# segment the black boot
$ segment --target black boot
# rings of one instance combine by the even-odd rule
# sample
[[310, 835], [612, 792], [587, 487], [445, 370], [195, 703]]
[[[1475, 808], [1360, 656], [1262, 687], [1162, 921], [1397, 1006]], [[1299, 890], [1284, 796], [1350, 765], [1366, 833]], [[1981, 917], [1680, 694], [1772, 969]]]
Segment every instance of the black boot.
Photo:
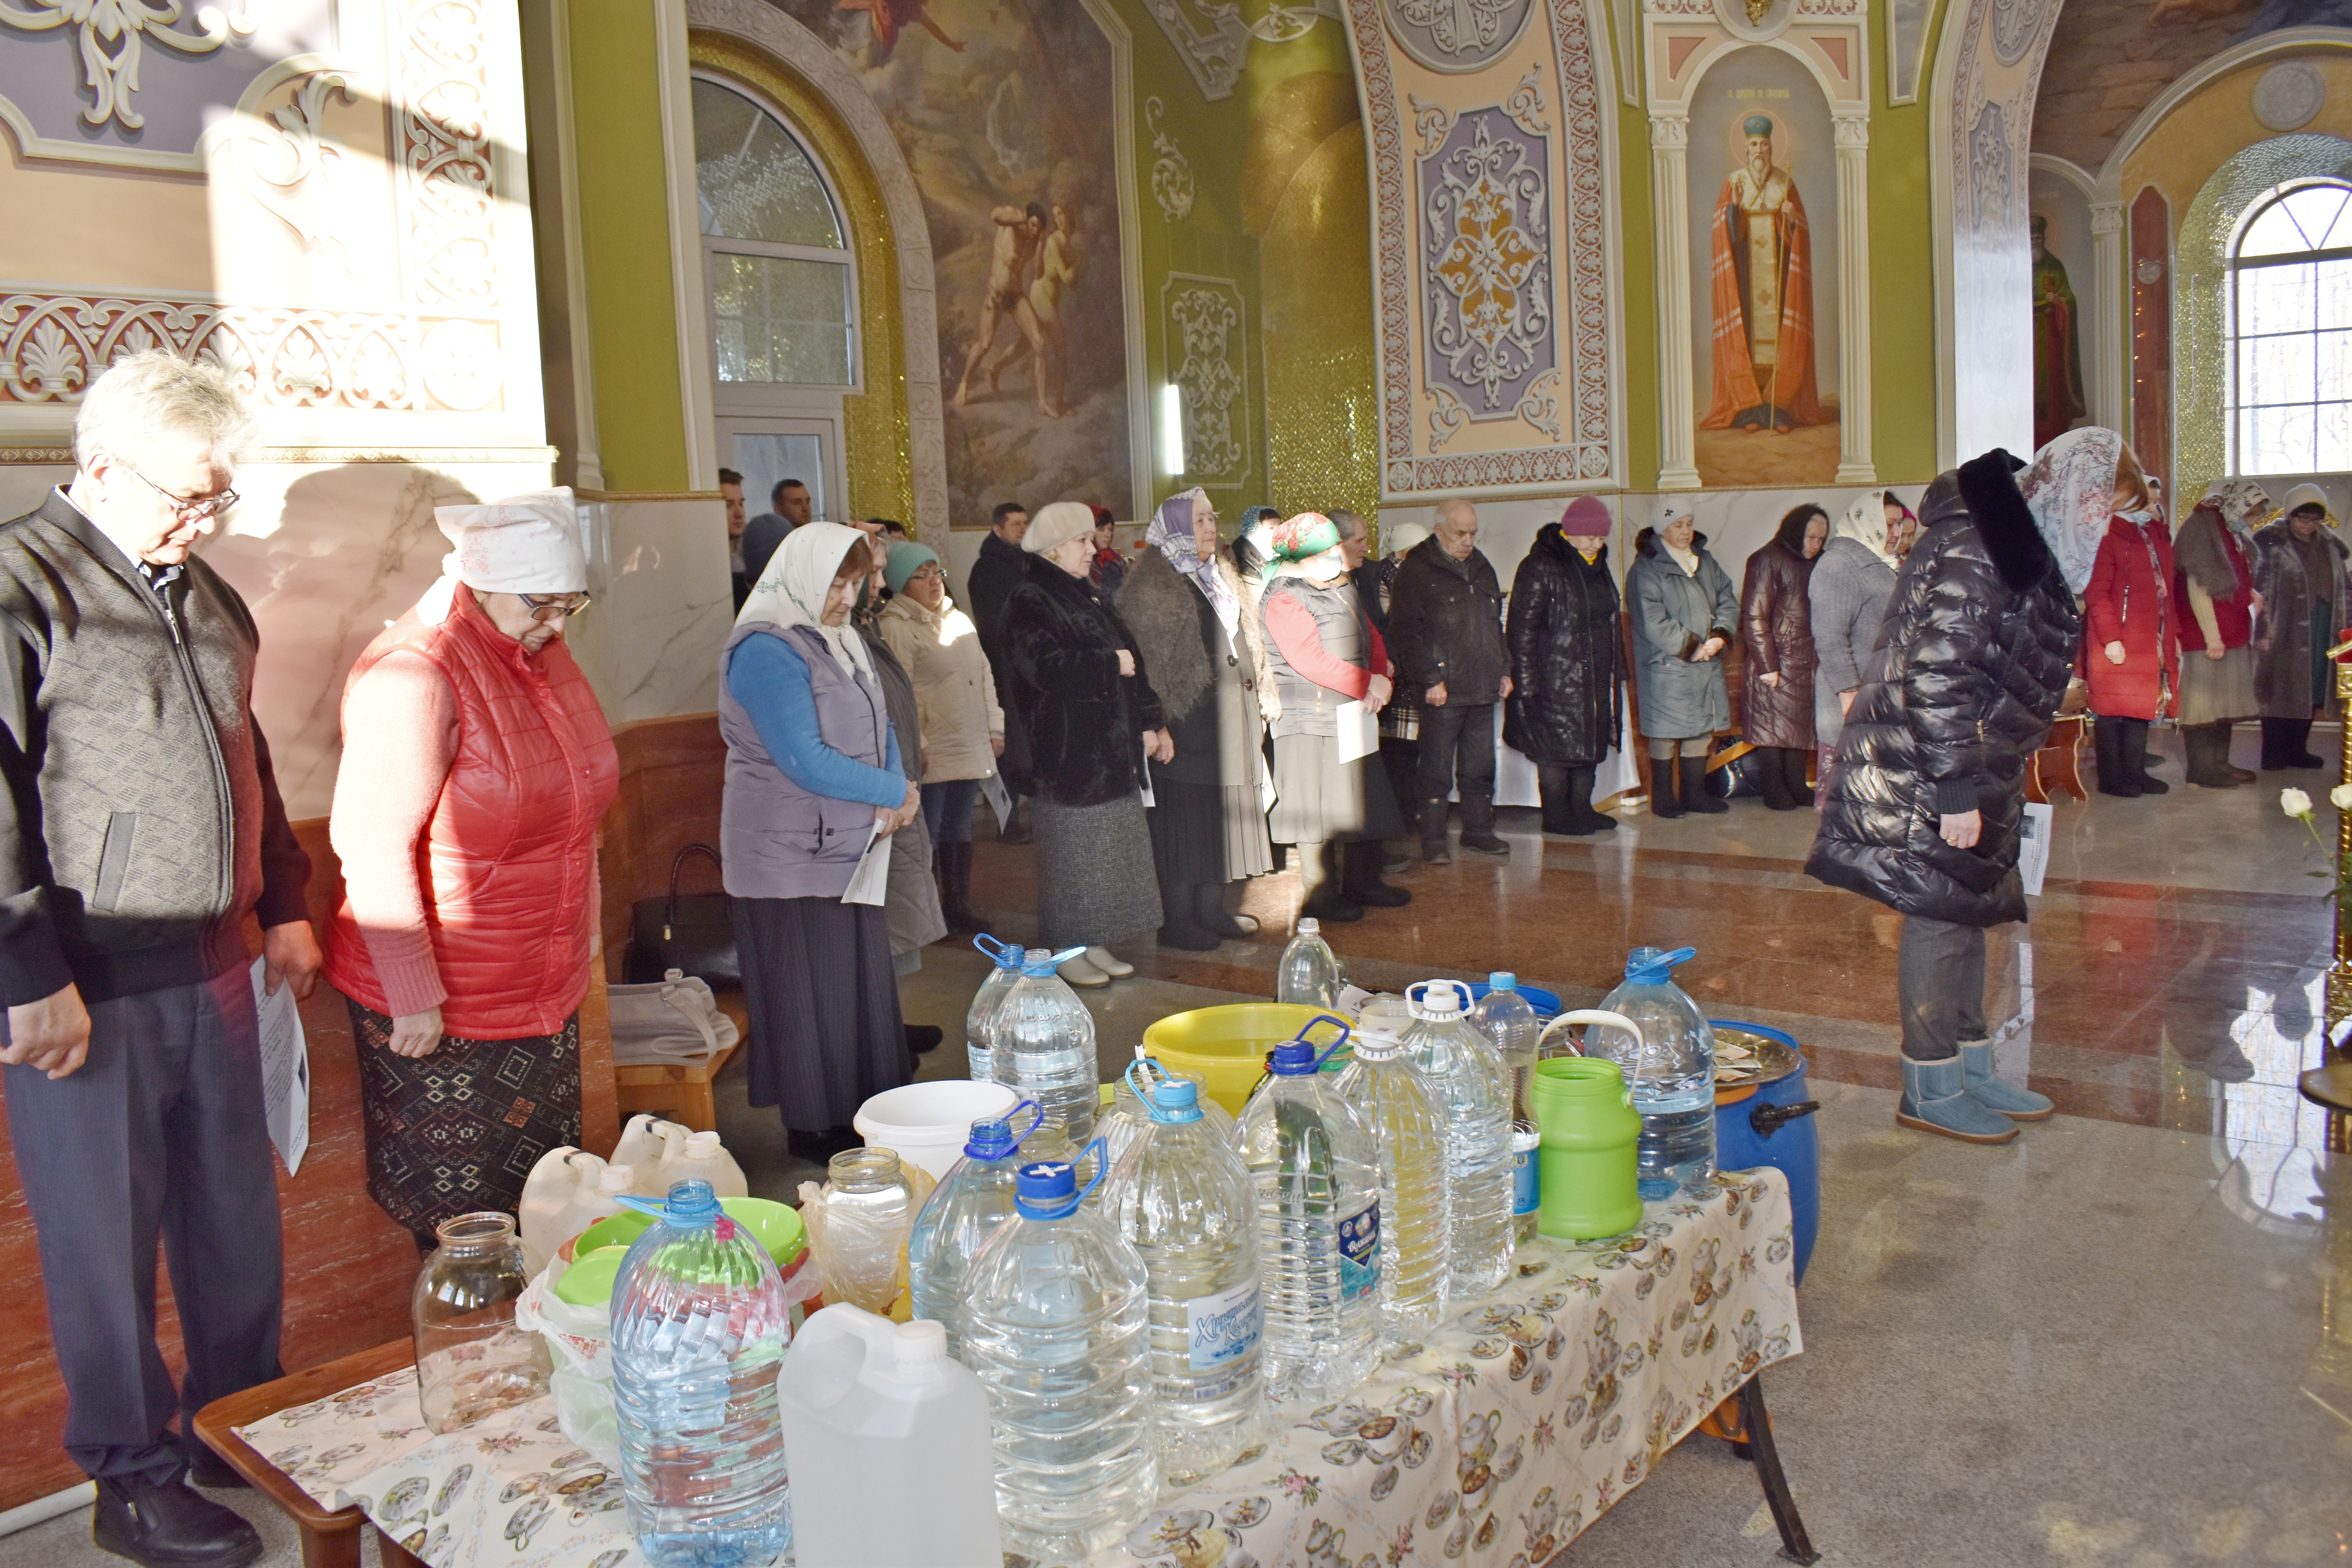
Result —
[[264, 1545], [257, 1530], [238, 1513], [194, 1491], [177, 1476], [167, 1483], [131, 1477], [98, 1479], [92, 1521], [92, 1540], [100, 1549], [142, 1564], [142, 1568], [243, 1568], [261, 1556]]
[[1221, 937], [1201, 927], [1196, 921], [1197, 895], [1194, 884], [1176, 882], [1163, 879], [1160, 885], [1163, 906], [1163, 923], [1157, 935], [1160, 945], [1185, 952], [1208, 952], [1219, 946]]
[[1669, 819], [1681, 818], [1685, 813], [1679, 796], [1678, 767], [1675, 757], [1654, 757], [1651, 758], [1652, 813], [1657, 816]]
[[1362, 920], [1365, 910], [1345, 898], [1332, 873], [1328, 842], [1304, 842], [1297, 846], [1304, 898], [1300, 913], [1302, 918], [1313, 918], [1324, 922], [1344, 922]]
[[2161, 795], [2168, 793], [2168, 785], [2147, 773], [2147, 741], [2150, 721], [2127, 719], [2121, 721], [2119, 759], [2125, 779], [2137, 787], [2132, 793], [2145, 795]]
[[1508, 858], [1510, 847], [1495, 833], [1496, 816], [1492, 795], [1475, 796], [1465, 795], [1461, 802], [1463, 826], [1460, 844], [1465, 851], [1495, 858]]
[[1796, 809], [1798, 805], [1789, 795], [1782, 748], [1759, 746], [1754, 750], [1765, 806], [1769, 810], [1785, 812]]
[[2310, 718], [2287, 721], [2286, 734], [2289, 742], [2287, 767], [2302, 770], [2323, 768], [2328, 766], [2327, 760], [2308, 750], [2307, 740], [2314, 722]]
[[1448, 804], [1444, 798], [1423, 801], [1420, 810], [1420, 830], [1423, 863], [1433, 865], [1451, 864], [1452, 857], [1448, 844], [1447, 824]]
[[2123, 761], [2123, 720], [2103, 715], [2095, 719], [2094, 729], [2099, 793], [2105, 795], [2125, 797], [2137, 797], [2142, 794], [2143, 774], [2137, 769], [2126, 769]]
[[940, 844], [937, 850], [942, 895], [942, 915], [952, 932], [976, 932], [986, 923], [970, 903], [972, 845], [967, 842]]
[[1538, 774], [1542, 831], [1546, 836], [1573, 836], [1582, 831], [1574, 826], [1576, 816], [1570, 805], [1570, 769], [1544, 763], [1538, 766]]
[[1202, 929], [1224, 940], [1241, 940], [1255, 935], [1261, 927], [1255, 917], [1235, 914], [1227, 909], [1225, 885], [1222, 883], [1206, 883], [1196, 888], [1196, 923]]
[[1800, 808], [1810, 809], [1815, 805], [1815, 795], [1808, 778], [1808, 769], [1811, 755], [1807, 748], [1783, 748], [1781, 753], [1786, 771], [1787, 786], [1792, 803]]
[[1591, 801], [1596, 770], [1591, 766], [1573, 766], [1544, 770], [1544, 831], [1549, 835], [1581, 837], [1615, 829], [1615, 820], [1593, 809]]
[[1344, 897], [1352, 903], [1367, 907], [1392, 908], [1404, 906], [1412, 901], [1411, 892], [1382, 881], [1382, 868], [1385, 856], [1384, 847], [1377, 840], [1360, 840], [1345, 844], [1341, 850], [1343, 872], [1341, 885]]
[[2265, 716], [2261, 721], [2262, 741], [2260, 768], [2263, 772], [2281, 771], [2290, 767], [2289, 735], [2294, 721]]
[[1701, 814], [1721, 814], [1729, 811], [1728, 802], [1712, 795], [1706, 785], [1706, 765], [1705, 757], [1685, 754], [1679, 759], [1681, 791], [1685, 810]]
[[2228, 762], [2230, 726], [2227, 722], [2182, 728], [2187, 754], [2186, 779], [2190, 784], [2205, 788], [2234, 788], [2240, 783]]

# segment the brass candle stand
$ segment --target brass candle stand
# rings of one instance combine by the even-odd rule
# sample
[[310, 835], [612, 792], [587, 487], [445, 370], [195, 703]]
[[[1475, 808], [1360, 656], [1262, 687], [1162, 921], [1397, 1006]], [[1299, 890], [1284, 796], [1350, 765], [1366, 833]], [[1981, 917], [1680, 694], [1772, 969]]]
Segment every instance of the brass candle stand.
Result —
[[[2334, 961], [2327, 973], [2326, 1005], [2327, 1041], [2323, 1059], [2352, 1059], [2352, 1049], [2336, 1047], [2340, 1026], [2352, 1016], [2352, 931], [2347, 931], [2342, 899], [2334, 900]], [[2335, 694], [2341, 721], [2338, 783], [2352, 783], [2352, 663], [2343, 662], [2352, 652], [2352, 637], [2348, 637], [2328, 650], [2328, 658], [2335, 663]], [[2337, 811], [2336, 863], [2331, 869], [2331, 881], [2340, 873], [2347, 855], [2352, 855], [2352, 812]]]

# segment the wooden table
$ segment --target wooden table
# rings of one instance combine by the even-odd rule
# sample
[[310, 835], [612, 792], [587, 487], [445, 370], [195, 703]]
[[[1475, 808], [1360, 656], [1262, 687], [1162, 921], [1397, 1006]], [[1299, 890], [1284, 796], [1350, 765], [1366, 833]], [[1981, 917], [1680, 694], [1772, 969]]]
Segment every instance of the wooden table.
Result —
[[[237, 1435], [236, 1427], [255, 1424], [283, 1410], [318, 1401], [415, 1363], [414, 1341], [404, 1338], [216, 1400], [198, 1412], [194, 1424], [196, 1435], [252, 1486], [276, 1502], [294, 1521], [300, 1531], [304, 1568], [358, 1568], [362, 1559], [360, 1531], [368, 1522], [358, 1507], [329, 1511]], [[423, 1568], [416, 1558], [380, 1530], [378, 1535], [384, 1568]]]
[[2049, 787], [2053, 785], [2086, 802], [2088, 794], [2080, 775], [2079, 754], [2086, 726], [2086, 715], [2075, 712], [2055, 718], [2045, 743], [2030, 757], [2025, 774], [2026, 798], [2037, 804], [2050, 804]]

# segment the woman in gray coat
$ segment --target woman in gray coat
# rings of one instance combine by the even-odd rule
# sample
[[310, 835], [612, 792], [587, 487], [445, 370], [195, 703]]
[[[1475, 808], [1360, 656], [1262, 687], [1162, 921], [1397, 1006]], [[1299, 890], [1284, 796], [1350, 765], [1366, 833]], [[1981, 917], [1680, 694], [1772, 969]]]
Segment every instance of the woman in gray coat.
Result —
[[1859, 688], [1873, 676], [1880, 630], [1895, 587], [1898, 558], [1895, 553], [1908, 514], [1892, 496], [1874, 490], [1859, 497], [1832, 527], [1832, 535], [1815, 568], [1809, 585], [1812, 636], [1818, 661], [1814, 677], [1815, 731], [1820, 752], [1820, 775], [1825, 782], [1835, 758], [1846, 711]]
[[1727, 687], [1720, 657], [1737, 633], [1738, 601], [1729, 576], [1708, 552], [1687, 500], [1672, 498], [1659, 501], [1655, 524], [1638, 534], [1625, 590], [1633, 625], [1639, 727], [1647, 740], [1652, 766], [1652, 809], [1660, 817], [1680, 817], [1687, 810], [1717, 814], [1729, 809], [1705, 788], [1706, 756], [1713, 735], [1730, 725]]
[[2263, 605], [2254, 633], [2254, 687], [2262, 715], [2263, 771], [2311, 769], [2326, 765], [2326, 759], [2307, 749], [2314, 719], [2334, 711], [2334, 689], [2325, 653], [2352, 623], [2352, 555], [2336, 535], [2326, 494], [2306, 483], [2289, 490], [2283, 503], [2284, 516], [2255, 532], [2255, 586]]

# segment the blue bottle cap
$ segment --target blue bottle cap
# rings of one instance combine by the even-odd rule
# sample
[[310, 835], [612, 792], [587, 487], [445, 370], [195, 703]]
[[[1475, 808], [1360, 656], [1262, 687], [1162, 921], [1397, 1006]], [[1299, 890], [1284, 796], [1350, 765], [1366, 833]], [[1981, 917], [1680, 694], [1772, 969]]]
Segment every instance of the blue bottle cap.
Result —
[[1517, 986], [1516, 974], [1511, 972], [1491, 972], [1489, 978], [1489, 989], [1494, 992], [1514, 992]]
[[1160, 1081], [1153, 1087], [1150, 1106], [1150, 1116], [1155, 1122], [1170, 1124], [1187, 1123], [1201, 1121], [1203, 1115], [1198, 1104], [1199, 1086], [1190, 1079], [1178, 1078]]
[[1028, 950], [1023, 963], [1022, 972], [1024, 977], [1042, 977], [1055, 973], [1060, 965], [1083, 953], [1086, 950], [1082, 945], [1057, 952], [1050, 952], [1043, 949]]
[[987, 933], [980, 933], [974, 937], [973, 944], [977, 949], [989, 955], [999, 969], [1013, 969], [1021, 967], [1024, 959], [1024, 952], [1019, 944], [1003, 941]]
[[1068, 1162], [1042, 1162], [1021, 1167], [1016, 1173], [1016, 1211], [1024, 1219], [1062, 1220], [1076, 1213], [1083, 1199], [1102, 1181], [1108, 1160], [1106, 1142], [1098, 1138], [1087, 1150], [1095, 1161], [1096, 1173], [1084, 1190], [1077, 1187], [1075, 1164]]
[[[1297, 1037], [1276, 1047], [1267, 1058], [1268, 1071], [1276, 1076], [1306, 1076], [1318, 1071], [1327, 1061], [1349, 1041], [1352, 1027], [1345, 1019], [1330, 1014], [1319, 1014], [1301, 1029]], [[1337, 1037], [1319, 1054], [1307, 1038], [1318, 1027], [1328, 1024], [1337, 1030]]]
[[679, 1229], [724, 1225], [720, 1240], [731, 1238], [731, 1222], [726, 1221], [721, 1207], [709, 1183], [690, 1178], [674, 1184], [663, 1204], [631, 1194], [620, 1194], [618, 1200], [624, 1206], [650, 1215]]
[[1631, 951], [1624, 976], [1629, 983], [1643, 984], [1670, 984], [1675, 967], [1696, 957], [1695, 947], [1683, 947], [1670, 952], [1654, 947], [1642, 947]]
[[[1009, 1157], [1043, 1121], [1042, 1110], [1034, 1100], [1024, 1100], [1006, 1112], [1003, 1118], [976, 1120], [971, 1123], [969, 1138], [964, 1151], [967, 1156], [979, 1160], [996, 1161]], [[1035, 1113], [1028, 1127], [1017, 1133], [1013, 1130], [1013, 1121], [1024, 1108]]]

